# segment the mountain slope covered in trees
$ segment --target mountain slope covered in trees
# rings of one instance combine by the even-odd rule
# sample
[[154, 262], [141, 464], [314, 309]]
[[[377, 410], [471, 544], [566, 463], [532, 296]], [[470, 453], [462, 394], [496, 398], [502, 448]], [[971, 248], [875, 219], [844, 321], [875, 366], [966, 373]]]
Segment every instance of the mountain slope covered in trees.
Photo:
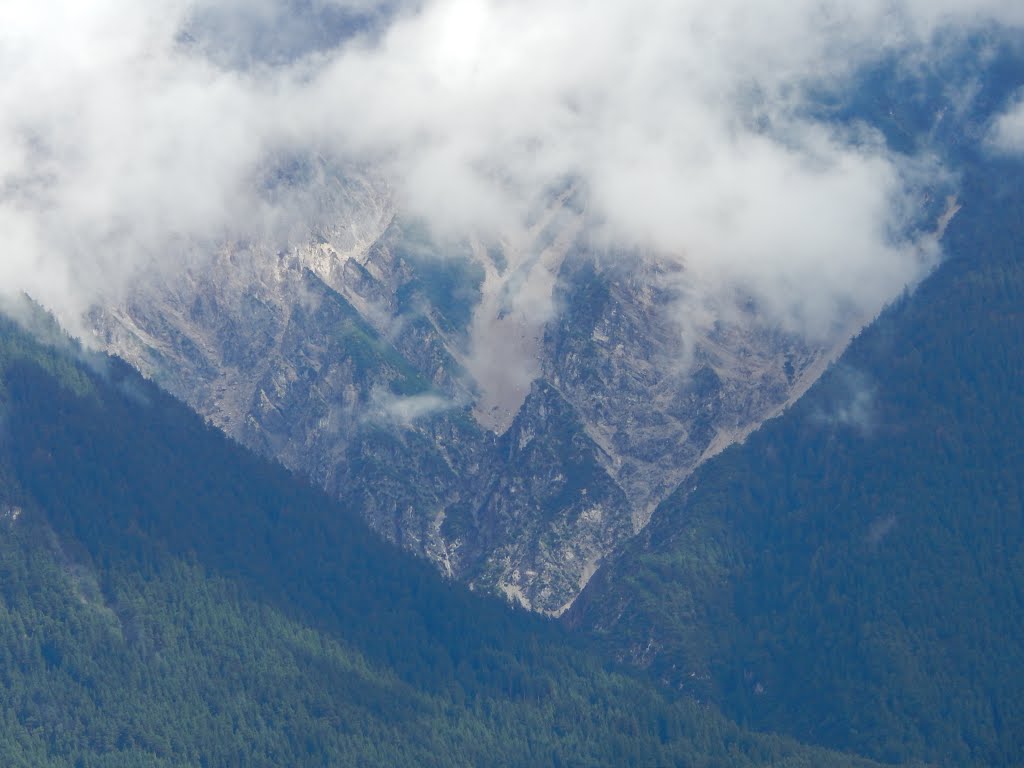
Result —
[[945, 765], [1019, 765], [1024, 759], [1024, 296], [1024, 199], [1020, 161], [963, 148], [962, 209], [947, 231], [948, 260], [911, 295], [897, 302], [860, 336], [822, 380], [785, 414], [698, 471], [658, 509], [644, 533], [594, 579], [567, 619], [590, 630], [615, 655], [646, 666], [672, 685], [719, 704], [744, 724], [891, 761], [919, 758]]
[[55, 346], [41, 345], [8, 320], [0, 320], [0, 400], [3, 416], [0, 473], [0, 760], [9, 766], [334, 765], [771, 765], [862, 764], [782, 739], [750, 735], [704, 707], [676, 699], [636, 677], [609, 670], [574, 646], [553, 624], [443, 582], [429, 564], [415, 560], [374, 536], [361, 521], [277, 466], [252, 456], [119, 361], [88, 355], [51, 332]]

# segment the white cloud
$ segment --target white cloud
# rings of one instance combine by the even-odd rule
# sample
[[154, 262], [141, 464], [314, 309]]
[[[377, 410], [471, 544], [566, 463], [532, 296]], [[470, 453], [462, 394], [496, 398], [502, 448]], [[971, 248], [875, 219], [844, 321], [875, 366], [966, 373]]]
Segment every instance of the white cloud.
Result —
[[1018, 96], [1010, 106], [993, 122], [988, 137], [989, 144], [998, 151], [1014, 154], [1024, 154], [1024, 94]]
[[[1024, 22], [1019, 3], [904, 0], [749, 2], [738, 0], [434, 0], [378, 6], [364, 0], [315, 0], [310, 13], [346, 12], [330, 18], [329, 34], [305, 45], [302, 37], [321, 27], [301, 21], [296, 4], [282, 0], [175, 0], [154, 4], [117, 0], [40, 2], [0, 6], [0, 225], [4, 234], [0, 281], [37, 296], [67, 319], [141, 269], [175, 268], [181, 253], [227, 237], [241, 237], [284, 215], [258, 193], [256, 181], [269, 158], [314, 154], [341, 163], [371, 163], [387, 177], [400, 205], [447, 235], [513, 233], [552, 189], [570, 180], [583, 191], [593, 236], [611, 245], [654, 249], [681, 258], [706, 285], [737, 281], [790, 322], [826, 325], [836, 305], [873, 309], [921, 271], [913, 244], [890, 237], [907, 222], [908, 169], [868, 132], [842, 134], [805, 116], [807, 84], [840, 84], [857, 65], [889, 51], [922, 49], [941, 26]], [[349, 23], [354, 14], [374, 23]]]
[[372, 397], [371, 418], [393, 423], [409, 425], [416, 421], [456, 407], [455, 403], [438, 395], [430, 393], [401, 397], [379, 390], [374, 390]]

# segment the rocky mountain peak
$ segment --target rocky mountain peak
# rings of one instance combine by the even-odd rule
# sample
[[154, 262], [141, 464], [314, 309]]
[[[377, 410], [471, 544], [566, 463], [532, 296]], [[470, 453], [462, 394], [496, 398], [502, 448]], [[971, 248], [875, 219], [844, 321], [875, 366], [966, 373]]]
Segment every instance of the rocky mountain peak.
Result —
[[654, 507], [705, 458], [743, 436], [800, 392], [845, 342], [845, 334], [816, 345], [774, 327], [752, 309], [715, 313], [687, 292], [685, 269], [650, 255], [612, 253], [589, 246], [581, 234], [583, 215], [566, 192], [523, 233], [491, 246], [475, 240], [438, 246], [428, 229], [397, 214], [385, 188], [356, 173], [336, 180], [327, 175], [320, 204], [337, 208], [295, 246], [280, 248], [272, 239], [225, 246], [181, 276], [139, 284], [127, 301], [95, 310], [90, 320], [101, 343], [191, 405], [239, 441], [307, 475], [362, 512], [379, 532], [436, 561], [443, 572], [479, 588], [499, 591], [537, 610], [558, 613], [571, 603], [603, 557], [645, 525]]

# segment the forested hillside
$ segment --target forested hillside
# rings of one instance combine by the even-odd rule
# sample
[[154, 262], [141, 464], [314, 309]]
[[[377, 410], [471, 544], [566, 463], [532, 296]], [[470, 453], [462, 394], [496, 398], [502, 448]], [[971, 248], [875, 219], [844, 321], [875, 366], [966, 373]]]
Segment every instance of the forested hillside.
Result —
[[705, 466], [657, 510], [648, 528], [613, 564], [599, 572], [573, 608], [567, 621], [587, 629], [615, 655], [647, 667], [674, 687], [720, 704], [742, 723], [894, 762], [917, 758], [945, 765], [1020, 765], [1024, 760], [1024, 311], [1024, 199], [1021, 162], [978, 151], [963, 164], [962, 208], [946, 234], [947, 261], [911, 295], [895, 303], [852, 344], [845, 355], [802, 400], [748, 439]]
[[8, 320], [0, 321], [2, 430], [0, 487], [0, 762], [7, 766], [502, 765], [776, 765], [861, 764], [783, 740], [749, 735], [709, 709], [675, 699], [638, 678], [609, 670], [573, 646], [552, 623], [470, 594], [371, 534], [362, 522], [280, 468], [243, 451], [178, 403], [116, 361], [87, 354], [51, 331], [52, 347], [40, 345]]

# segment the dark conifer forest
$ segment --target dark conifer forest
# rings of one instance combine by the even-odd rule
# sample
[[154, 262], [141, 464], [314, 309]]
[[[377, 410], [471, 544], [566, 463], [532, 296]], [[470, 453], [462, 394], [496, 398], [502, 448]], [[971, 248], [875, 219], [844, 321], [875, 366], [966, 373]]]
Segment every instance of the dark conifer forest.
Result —
[[551, 622], [443, 581], [433, 568], [375, 537], [362, 521], [280, 467], [251, 455], [117, 360], [86, 353], [51, 329], [49, 345], [38, 342], [8, 319], [0, 322], [3, 434], [0, 469], [0, 759], [7, 766], [173, 766], [768, 765], [867, 764], [738, 728], [710, 709], [601, 662]]

